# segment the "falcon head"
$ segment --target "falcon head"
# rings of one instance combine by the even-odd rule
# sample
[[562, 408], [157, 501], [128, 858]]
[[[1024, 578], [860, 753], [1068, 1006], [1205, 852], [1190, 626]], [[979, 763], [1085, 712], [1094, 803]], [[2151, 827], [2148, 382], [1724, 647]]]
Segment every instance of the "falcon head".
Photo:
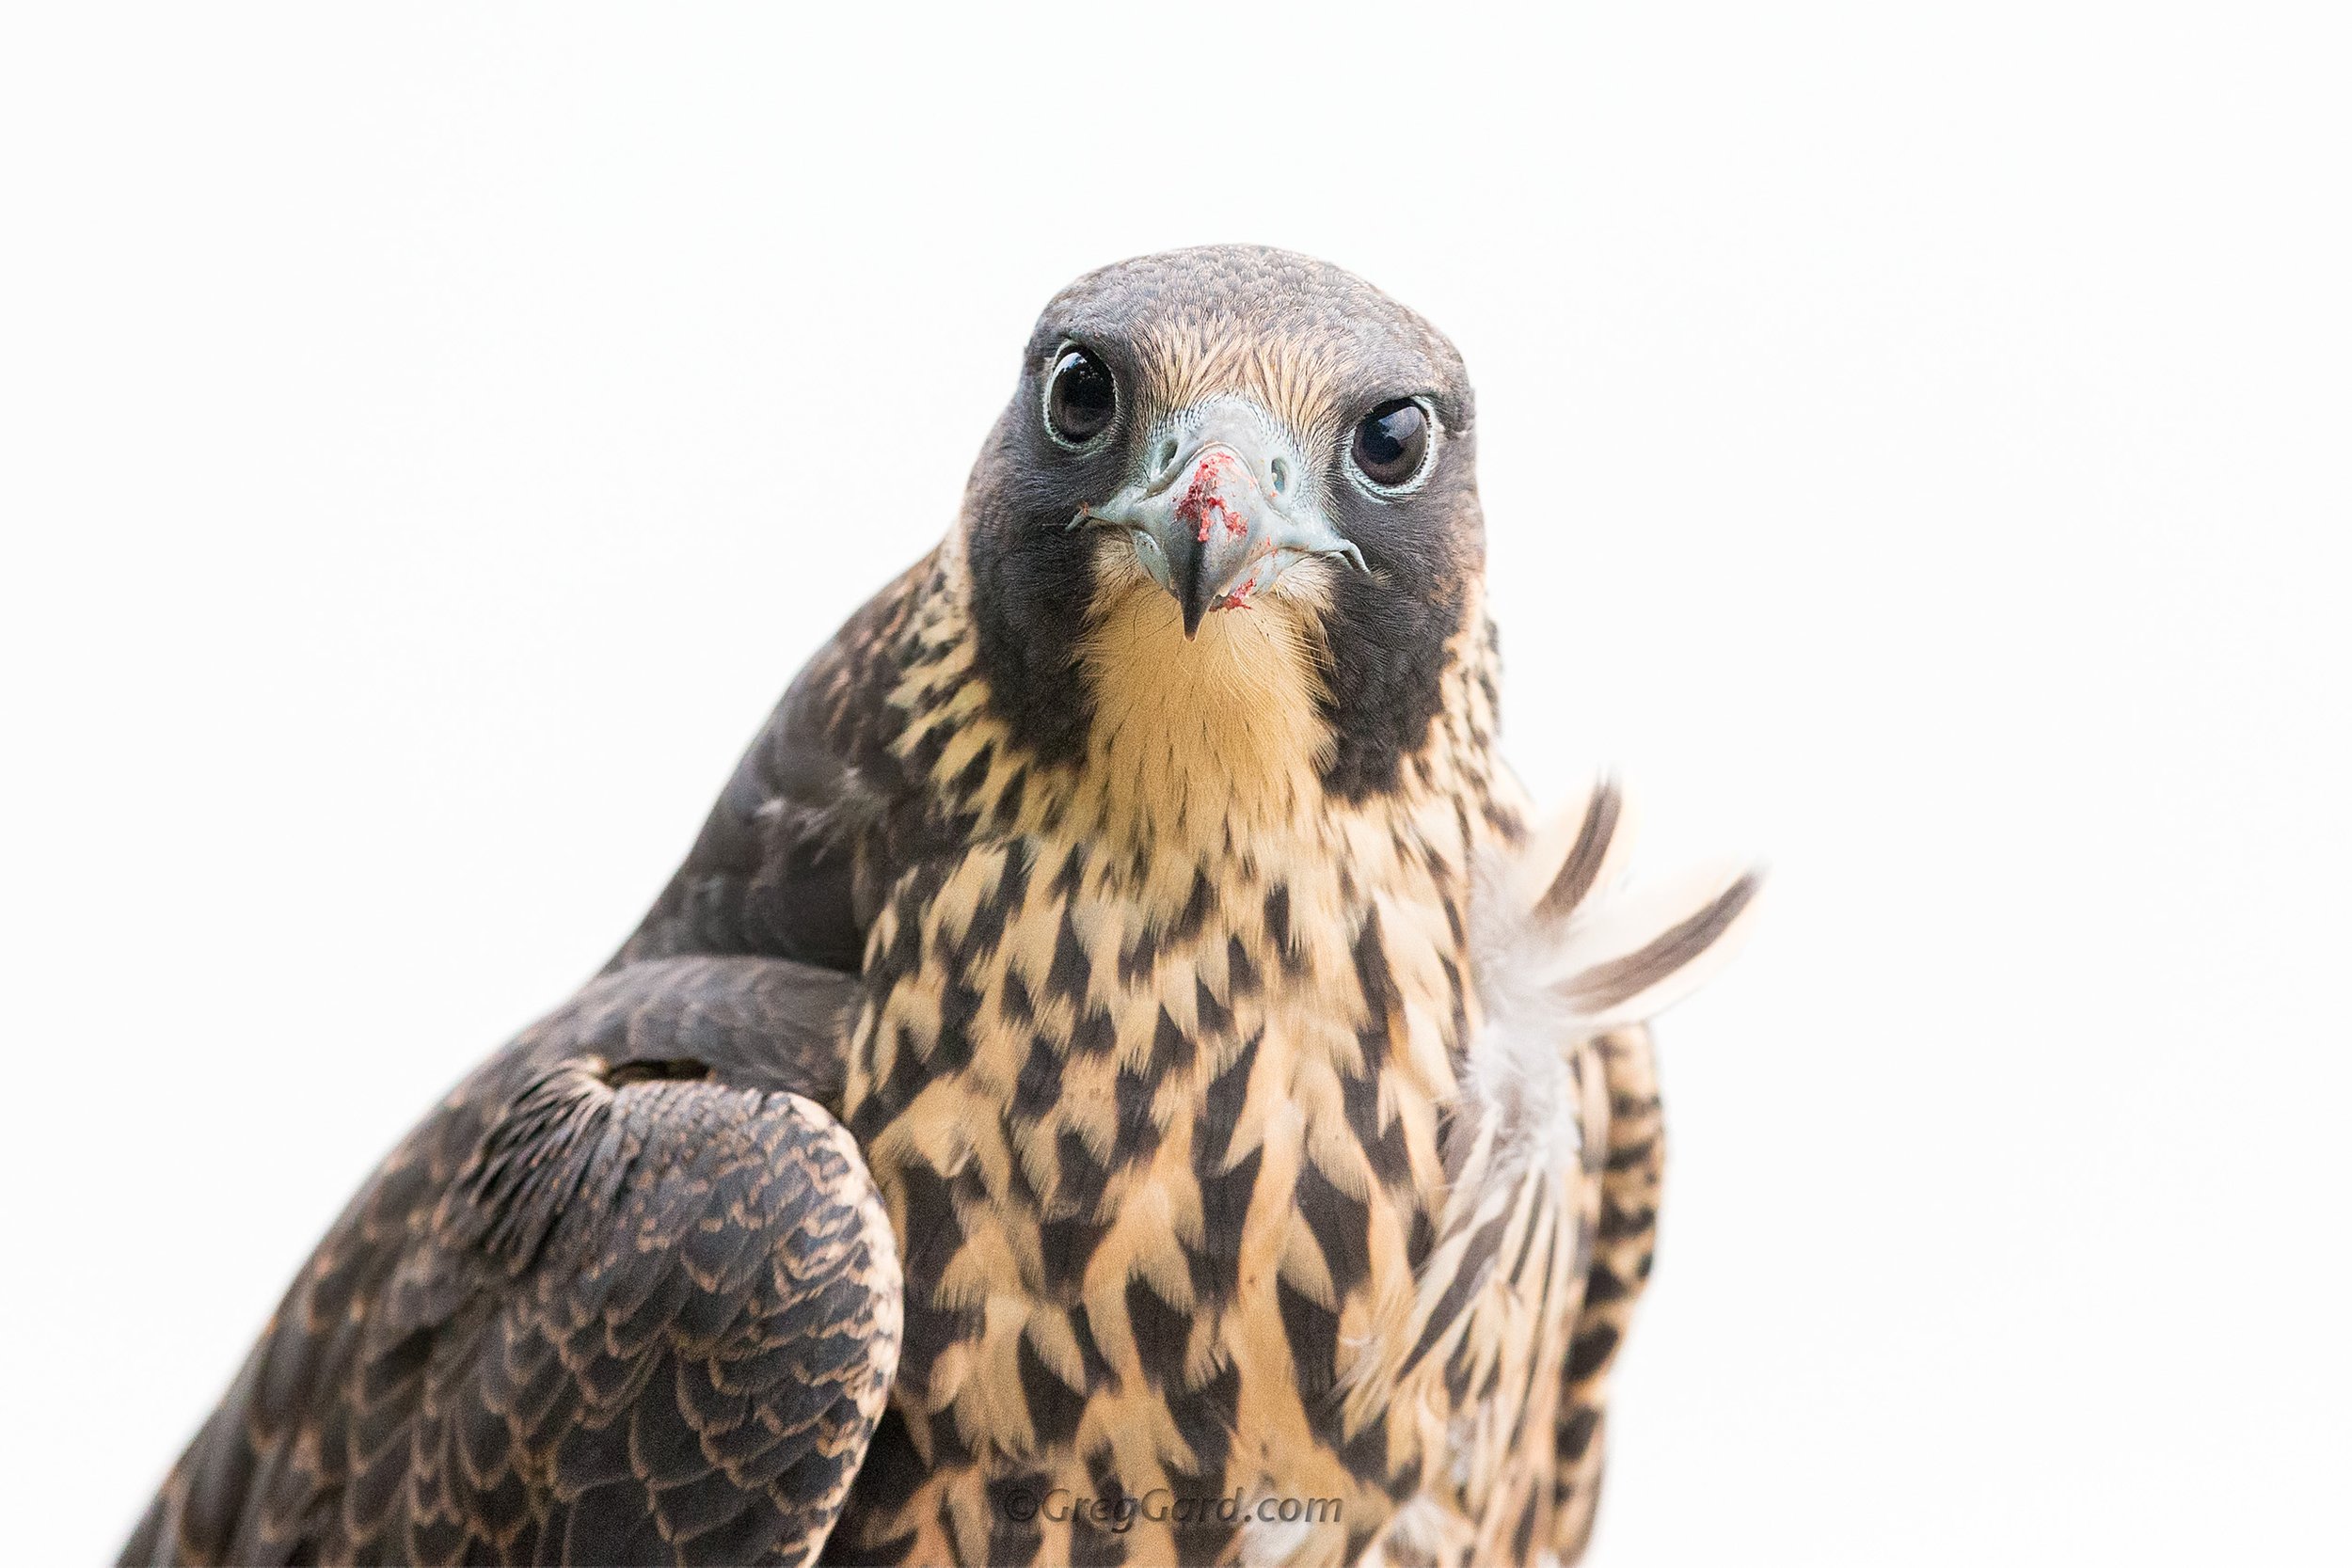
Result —
[[1157, 660], [1247, 701], [1308, 700], [1330, 732], [1317, 766], [1347, 772], [1352, 739], [1392, 767], [1436, 711], [1447, 644], [1462, 627], [1483, 563], [1483, 528], [1475, 492], [1472, 396], [1457, 352], [1422, 319], [1350, 274], [1303, 256], [1261, 246], [1207, 246], [1126, 261], [1084, 276], [1048, 303], [1025, 348], [1018, 388], [974, 474], [964, 511], [976, 614], [999, 705], [1016, 710], [1040, 751], [1075, 755], [1106, 703], [1105, 664]]

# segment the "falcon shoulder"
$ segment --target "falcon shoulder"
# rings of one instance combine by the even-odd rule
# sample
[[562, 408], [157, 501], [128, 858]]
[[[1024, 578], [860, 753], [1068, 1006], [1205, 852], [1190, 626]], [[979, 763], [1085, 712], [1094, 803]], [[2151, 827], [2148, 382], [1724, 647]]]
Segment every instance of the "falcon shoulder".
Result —
[[898, 1354], [900, 1303], [896, 1242], [857, 1148], [819, 1101], [838, 1092], [840, 1016], [855, 987], [850, 977], [769, 958], [696, 957], [646, 960], [604, 975], [469, 1077], [376, 1171], [298, 1277], [224, 1402], [189, 1448], [122, 1555], [125, 1562], [460, 1561], [809, 1561], [824, 1543], [882, 1409]]
[[889, 697], [902, 674], [920, 604], [938, 595], [943, 567], [936, 550], [890, 583], [857, 611], [797, 675], [733, 772], [683, 863], [612, 965], [686, 953], [761, 953], [851, 973], [862, 966], [866, 938], [886, 888], [913, 852], [903, 839], [921, 830], [922, 780], [893, 749], [905, 721]]

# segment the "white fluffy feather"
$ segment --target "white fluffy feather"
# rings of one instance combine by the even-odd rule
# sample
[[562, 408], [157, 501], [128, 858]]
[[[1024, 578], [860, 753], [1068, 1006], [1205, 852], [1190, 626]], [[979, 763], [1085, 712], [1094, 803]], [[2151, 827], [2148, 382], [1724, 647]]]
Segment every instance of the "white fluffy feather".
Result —
[[[1628, 878], [1634, 814], [1615, 780], [1602, 775], [1520, 842], [1480, 866], [1470, 914], [1471, 958], [1485, 1022], [1468, 1053], [1462, 1093], [1474, 1143], [1454, 1164], [1470, 1187], [1513, 1183], [1528, 1167], [1565, 1171], [1578, 1159], [1582, 1135], [1568, 1057], [1578, 1045], [1606, 1031], [1645, 1022], [1692, 992], [1725, 963], [1752, 927], [1759, 873], [1719, 862], [1643, 884]], [[1476, 1212], [1487, 1193], [1456, 1191], [1454, 1213]]]

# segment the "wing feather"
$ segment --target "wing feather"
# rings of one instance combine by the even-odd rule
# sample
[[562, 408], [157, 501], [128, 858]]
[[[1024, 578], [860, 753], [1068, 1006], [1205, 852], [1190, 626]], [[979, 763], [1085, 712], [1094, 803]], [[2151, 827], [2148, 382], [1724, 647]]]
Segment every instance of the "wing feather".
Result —
[[767, 958], [659, 959], [611, 972], [485, 1067], [419, 1127], [355, 1200], [292, 1290], [222, 1406], [193, 1443], [123, 1554], [125, 1562], [343, 1560], [811, 1561], [845, 1499], [896, 1370], [900, 1302], [896, 1242], [856, 1147], [816, 1095], [837, 1093], [837, 1032], [849, 979]]

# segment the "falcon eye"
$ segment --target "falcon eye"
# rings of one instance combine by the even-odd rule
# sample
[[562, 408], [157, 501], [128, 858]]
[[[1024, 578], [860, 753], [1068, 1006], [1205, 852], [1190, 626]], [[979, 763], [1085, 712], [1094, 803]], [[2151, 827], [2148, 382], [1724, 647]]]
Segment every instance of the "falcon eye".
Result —
[[1429, 420], [1421, 404], [1411, 399], [1394, 399], [1374, 407], [1358, 425], [1353, 438], [1352, 457], [1360, 473], [1375, 486], [1391, 490], [1406, 484], [1420, 474], [1429, 449]]
[[1063, 444], [1074, 448], [1086, 445], [1109, 426], [1117, 410], [1116, 386], [1109, 370], [1094, 353], [1073, 344], [1059, 354], [1051, 372], [1045, 400], [1045, 420], [1049, 433]]

